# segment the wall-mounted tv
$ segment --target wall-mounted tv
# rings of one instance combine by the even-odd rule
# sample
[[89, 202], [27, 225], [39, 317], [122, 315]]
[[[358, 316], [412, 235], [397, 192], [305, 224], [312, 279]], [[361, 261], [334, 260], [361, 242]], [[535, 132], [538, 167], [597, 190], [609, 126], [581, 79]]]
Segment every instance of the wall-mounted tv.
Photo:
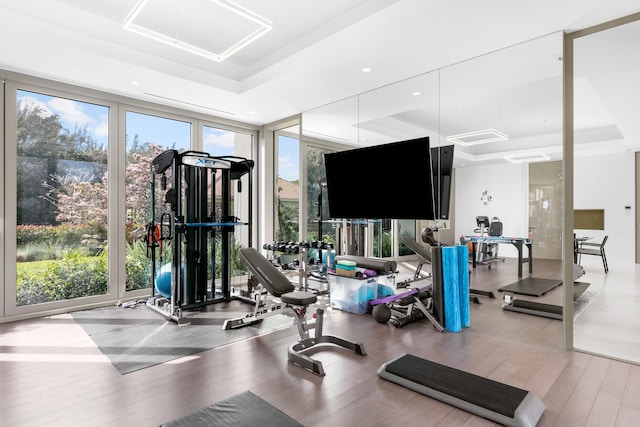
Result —
[[428, 136], [404, 141], [324, 154], [326, 173], [327, 193], [330, 217], [336, 219], [435, 219], [431, 153]]

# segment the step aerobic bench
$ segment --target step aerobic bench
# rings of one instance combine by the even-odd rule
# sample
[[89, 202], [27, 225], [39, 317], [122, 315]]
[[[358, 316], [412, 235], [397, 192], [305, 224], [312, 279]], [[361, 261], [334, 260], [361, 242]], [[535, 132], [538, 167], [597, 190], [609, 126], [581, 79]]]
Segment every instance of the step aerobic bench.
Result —
[[536, 395], [531, 392], [430, 361], [413, 355], [405, 354], [383, 364], [378, 370], [378, 375], [382, 378], [398, 384], [412, 390], [474, 414], [504, 425], [512, 427], [532, 427], [536, 425], [544, 412], [545, 408], [544, 404]]
[[[301, 338], [297, 343], [290, 346], [288, 350], [288, 359], [293, 363], [310, 371], [319, 376], [324, 376], [325, 373], [321, 362], [306, 356], [303, 352], [318, 345], [325, 344], [332, 344], [352, 351], [361, 356], [367, 355], [363, 344], [349, 341], [339, 337], [322, 334], [324, 309], [318, 308], [316, 312], [315, 324], [307, 323], [306, 318], [307, 307], [317, 301], [317, 295], [311, 292], [303, 291], [295, 291], [295, 287], [283, 273], [254, 248], [243, 248], [239, 250], [240, 259], [243, 259], [252, 275], [259, 282], [256, 291], [258, 295], [263, 295], [262, 288], [278, 299], [282, 302], [269, 307], [262, 301], [257, 301], [253, 313], [243, 317], [226, 320], [223, 326], [224, 331], [253, 324], [275, 314], [286, 314], [293, 315]], [[311, 338], [308, 330], [313, 327], [315, 328], [315, 336]]]

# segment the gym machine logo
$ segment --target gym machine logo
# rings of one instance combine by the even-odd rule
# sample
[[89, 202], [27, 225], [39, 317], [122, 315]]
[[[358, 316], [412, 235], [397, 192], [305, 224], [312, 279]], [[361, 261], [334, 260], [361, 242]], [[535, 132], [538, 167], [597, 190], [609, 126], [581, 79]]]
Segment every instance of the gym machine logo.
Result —
[[228, 161], [214, 158], [206, 157], [185, 156], [182, 160], [183, 164], [192, 166], [209, 168], [216, 169], [230, 169], [232, 164]]
[[486, 191], [483, 191], [481, 196], [481, 200], [486, 207], [491, 200], [492, 200], [492, 196], [491, 196], [488, 194], [488, 190], [484, 190]]

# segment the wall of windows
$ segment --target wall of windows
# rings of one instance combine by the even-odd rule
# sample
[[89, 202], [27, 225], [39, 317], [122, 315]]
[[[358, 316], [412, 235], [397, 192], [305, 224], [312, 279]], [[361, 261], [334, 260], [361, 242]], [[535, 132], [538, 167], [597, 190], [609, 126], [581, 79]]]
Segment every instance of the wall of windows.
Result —
[[[150, 163], [156, 155], [167, 149], [205, 151], [216, 156], [236, 156], [253, 159], [258, 132], [258, 127], [22, 75], [0, 71], [5, 81], [2, 113], [4, 125], [2, 161], [3, 165], [2, 254], [3, 289], [0, 295], [0, 322], [119, 302], [125, 299], [149, 295], [152, 284], [145, 229], [149, 219], [149, 199]], [[240, 190], [248, 185], [246, 181], [232, 192], [234, 214], [246, 221], [254, 221], [257, 211], [251, 208], [253, 201]], [[234, 239], [238, 245], [248, 246], [252, 240], [248, 230], [239, 228]]]

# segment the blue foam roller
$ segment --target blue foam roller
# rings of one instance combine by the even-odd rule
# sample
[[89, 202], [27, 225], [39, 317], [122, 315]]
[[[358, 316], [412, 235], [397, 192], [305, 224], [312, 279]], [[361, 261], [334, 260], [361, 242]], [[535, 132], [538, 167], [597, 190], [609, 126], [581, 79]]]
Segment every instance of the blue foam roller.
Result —
[[455, 247], [442, 247], [442, 264], [443, 278], [445, 322], [444, 326], [447, 331], [453, 332], [457, 332], [461, 331], [460, 303], [458, 285], [458, 271], [457, 252]]
[[468, 247], [465, 245], [457, 245], [456, 248], [457, 252], [458, 270], [458, 283], [461, 320], [461, 327], [469, 327], [470, 323], [469, 283], [468, 262]]

